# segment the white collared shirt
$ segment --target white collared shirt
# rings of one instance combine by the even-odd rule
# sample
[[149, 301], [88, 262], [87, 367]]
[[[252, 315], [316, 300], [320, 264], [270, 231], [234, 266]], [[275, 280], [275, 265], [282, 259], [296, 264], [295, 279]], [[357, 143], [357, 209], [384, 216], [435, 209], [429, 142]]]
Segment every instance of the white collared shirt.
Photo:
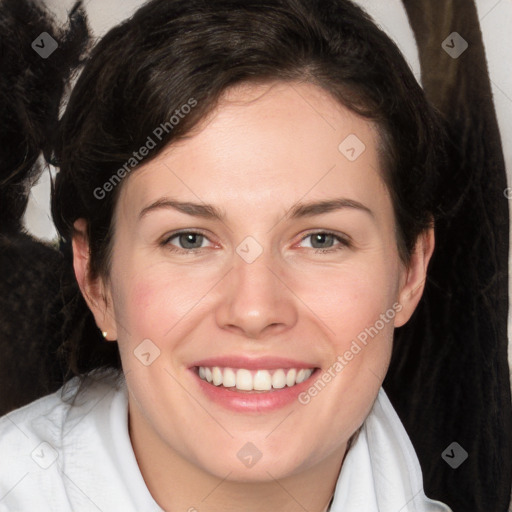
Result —
[[423, 490], [422, 475], [418, 459], [410, 440], [397, 414], [382, 387], [381, 387], [373, 407], [346, 456], [340, 472], [330, 512], [362, 511], [369, 512], [452, 512], [448, 506], [440, 502], [427, 498]]
[[[113, 378], [107, 381], [91, 381], [73, 405], [61, 399], [61, 391], [51, 394], [0, 418], [0, 512], [99, 512], [161, 512], [146, 486], [136, 461], [128, 431], [128, 396], [124, 379]], [[422, 488], [422, 477], [418, 460], [408, 437], [382, 387], [373, 407], [346, 456], [339, 476], [330, 512], [451, 512], [447, 506], [425, 497]], [[78, 379], [74, 378], [63, 390], [68, 398], [76, 391]]]

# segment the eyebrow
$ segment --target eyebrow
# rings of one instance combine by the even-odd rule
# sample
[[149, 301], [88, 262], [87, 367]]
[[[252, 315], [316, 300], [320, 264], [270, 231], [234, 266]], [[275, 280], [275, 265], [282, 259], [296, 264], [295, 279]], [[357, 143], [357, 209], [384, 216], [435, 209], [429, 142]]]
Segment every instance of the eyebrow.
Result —
[[338, 198], [336, 199], [326, 200], [317, 202], [305, 203], [306, 204], [300, 203], [296, 204], [288, 215], [291, 218], [298, 218], [315, 216], [346, 208], [359, 210], [368, 214], [372, 217], [374, 217], [372, 210], [371, 210], [363, 204], [354, 200], [343, 198]]
[[166, 209], [170, 208], [192, 216], [201, 217], [208, 219], [212, 219], [223, 220], [225, 216], [222, 212], [212, 205], [187, 202], [180, 202], [164, 197], [157, 200], [141, 210], [139, 214], [139, 220], [152, 211], [160, 209]]
[[[334, 199], [307, 203], [296, 203], [286, 216], [292, 219], [311, 217], [347, 208], [359, 210], [368, 214], [374, 218], [373, 212], [363, 204], [354, 200], [343, 198]], [[191, 216], [200, 217], [207, 219], [224, 221], [226, 217], [224, 213], [213, 205], [188, 202], [181, 202], [164, 197], [157, 200], [141, 210], [139, 214], [139, 220], [152, 211], [171, 208]]]

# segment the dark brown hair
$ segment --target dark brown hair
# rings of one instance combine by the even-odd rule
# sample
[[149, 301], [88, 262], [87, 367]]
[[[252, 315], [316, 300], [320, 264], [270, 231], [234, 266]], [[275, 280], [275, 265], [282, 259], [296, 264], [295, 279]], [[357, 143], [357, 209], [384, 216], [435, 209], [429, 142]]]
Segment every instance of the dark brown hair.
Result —
[[[435, 188], [443, 153], [440, 124], [398, 48], [373, 22], [366, 13], [347, 0], [164, 0], [153, 0], [137, 11], [134, 16], [108, 32], [93, 50], [72, 93], [55, 138], [54, 151], [60, 168], [52, 196], [52, 215], [59, 233], [68, 244], [73, 235], [73, 222], [80, 217], [86, 219], [91, 254], [90, 276], [108, 278], [110, 252], [114, 233], [113, 213], [122, 183], [98, 197], [97, 190], [105, 187], [147, 141], [157, 127], [164, 125], [168, 128], [143, 160], [146, 164], [166, 146], [184, 136], [212, 110], [228, 87], [250, 81], [304, 81], [319, 85], [350, 110], [374, 122], [380, 135], [383, 176], [392, 198], [396, 219], [398, 248], [403, 261], [407, 262], [419, 234], [430, 226], [439, 213], [434, 202]], [[81, 298], [76, 299], [81, 301], [64, 347], [71, 373], [80, 374], [99, 367], [120, 368], [119, 354], [104, 342]], [[192, 100], [196, 104], [171, 127], [168, 120]], [[132, 165], [129, 172], [136, 172], [137, 165]]]

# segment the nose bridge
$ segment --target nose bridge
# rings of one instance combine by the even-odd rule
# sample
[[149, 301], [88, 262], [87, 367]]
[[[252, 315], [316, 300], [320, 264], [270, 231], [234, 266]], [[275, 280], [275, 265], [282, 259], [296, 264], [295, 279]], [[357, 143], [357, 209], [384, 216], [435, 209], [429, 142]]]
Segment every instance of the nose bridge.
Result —
[[277, 266], [279, 264], [277, 260], [273, 255], [270, 245], [270, 237], [260, 234], [257, 239], [253, 236], [246, 236], [238, 245], [235, 249], [235, 253], [233, 259], [233, 277], [236, 286], [239, 290], [243, 290], [246, 295], [270, 292], [272, 287], [275, 287], [277, 283], [273, 282], [274, 278], [270, 268]]
[[271, 326], [274, 331], [286, 329], [296, 322], [296, 313], [292, 294], [277, 276], [279, 269], [279, 260], [274, 257], [270, 251], [256, 246], [253, 240], [246, 240], [238, 246], [234, 255], [232, 271], [228, 274], [229, 285], [225, 288], [226, 292], [217, 313], [217, 321], [221, 327], [242, 331], [247, 337], [258, 337]]
[[270, 269], [274, 266], [276, 266], [276, 262], [272, 262], [272, 258], [267, 250], [254, 260], [249, 262], [240, 257], [236, 257], [234, 263], [233, 275], [238, 292], [242, 292], [249, 299], [253, 300], [258, 298], [268, 300], [273, 300], [278, 292], [274, 289], [277, 287], [276, 277]]

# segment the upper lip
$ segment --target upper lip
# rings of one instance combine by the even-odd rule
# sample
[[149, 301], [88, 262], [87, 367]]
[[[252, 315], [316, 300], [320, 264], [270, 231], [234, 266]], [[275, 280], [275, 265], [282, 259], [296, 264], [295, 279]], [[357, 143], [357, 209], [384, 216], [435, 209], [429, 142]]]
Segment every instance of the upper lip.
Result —
[[276, 369], [295, 368], [302, 369], [300, 368], [308, 369], [317, 367], [312, 363], [286, 358], [268, 356], [253, 358], [242, 356], [231, 355], [227, 356], [218, 356], [199, 360], [193, 363], [190, 367], [220, 367], [241, 368], [250, 370], [265, 369], [269, 370]]

